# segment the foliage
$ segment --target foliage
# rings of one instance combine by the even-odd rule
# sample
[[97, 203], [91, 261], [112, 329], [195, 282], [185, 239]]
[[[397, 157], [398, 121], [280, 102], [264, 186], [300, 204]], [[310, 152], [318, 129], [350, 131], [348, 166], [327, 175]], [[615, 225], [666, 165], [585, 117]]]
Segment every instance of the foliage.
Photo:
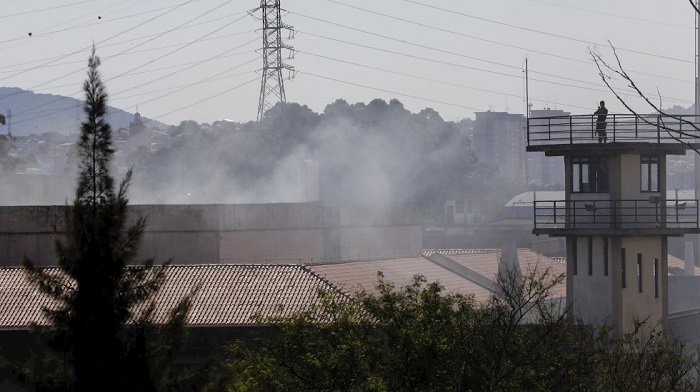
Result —
[[[477, 163], [471, 150], [471, 125], [469, 121], [453, 122], [445, 121], [435, 110], [427, 108], [415, 113], [409, 112], [396, 98], [388, 102], [377, 98], [368, 103], [349, 104], [341, 99], [331, 104], [319, 115], [305, 106], [294, 103], [279, 104], [267, 111], [261, 123], [216, 122], [210, 125], [188, 121], [171, 128], [172, 146], [138, 157], [142, 168], [134, 182], [147, 190], [143, 196], [154, 195], [186, 194], [196, 189], [199, 202], [224, 202], [297, 201], [287, 182], [296, 184], [297, 162], [302, 159], [312, 159], [318, 162], [320, 173], [319, 196], [329, 202], [379, 200], [404, 200], [427, 202], [458, 195], [465, 196], [475, 189], [468, 175]], [[235, 200], [225, 195], [237, 195]]]
[[604, 341], [605, 345], [599, 345], [596, 355], [598, 374], [598, 380], [601, 390], [616, 391], [695, 391], [700, 390], [700, 383], [698, 379], [700, 364], [696, 353], [688, 352], [680, 342], [671, 340], [663, 331], [662, 325], [650, 325], [644, 320], [635, 319], [633, 330], [620, 336], [614, 336], [610, 328], [603, 327], [600, 332], [599, 342]]
[[505, 270], [498, 279], [496, 293], [486, 303], [478, 303], [471, 297], [448, 292], [436, 282], [428, 283], [423, 276], [415, 276], [411, 284], [397, 289], [379, 273], [376, 292], [359, 291], [352, 302], [333, 301], [321, 293], [320, 312], [328, 317], [324, 322], [317, 319], [318, 309], [288, 317], [265, 320], [275, 328], [275, 333], [260, 337], [253, 342], [240, 342], [233, 347], [227, 366], [230, 378], [227, 391], [502, 391], [525, 390], [529, 391], [692, 390], [699, 384], [690, 375], [698, 369], [695, 359], [657, 334], [650, 340], [641, 340], [637, 331], [617, 338], [609, 328], [597, 329], [574, 321], [560, 301], [551, 297], [551, 289], [562, 281], [562, 277], [535, 269], [522, 275]]
[[130, 170], [116, 190], [109, 168], [114, 153], [110, 126], [105, 120], [107, 95], [98, 70], [100, 62], [94, 50], [88, 64], [88, 76], [83, 86], [86, 96], [84, 109], [87, 119], [82, 124], [78, 147], [79, 178], [73, 205], [66, 209], [66, 239], [57, 241], [55, 247], [60, 273], [51, 273], [25, 258], [24, 262], [26, 277], [38, 290], [52, 298], [59, 305], [43, 310], [50, 327], [35, 329], [41, 339], [45, 339], [49, 349], [45, 360], [39, 360], [21, 371], [21, 378], [36, 390], [96, 391], [109, 387], [116, 390], [162, 390], [167, 386], [168, 364], [172, 362], [177, 342], [172, 340], [176, 331], [181, 331], [193, 293], [183, 298], [164, 324], [156, 324], [152, 317], [155, 306], [154, 297], [164, 282], [166, 265], [155, 266], [152, 259], [145, 260], [138, 265], [128, 266], [134, 260], [146, 223], [146, 218], [138, 218], [133, 225], [127, 227], [127, 192], [131, 176]]

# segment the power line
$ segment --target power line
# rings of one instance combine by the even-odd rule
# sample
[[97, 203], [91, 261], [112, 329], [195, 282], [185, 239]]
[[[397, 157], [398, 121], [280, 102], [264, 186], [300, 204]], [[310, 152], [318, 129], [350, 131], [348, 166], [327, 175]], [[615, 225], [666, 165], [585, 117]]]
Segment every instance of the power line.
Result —
[[[211, 60], [219, 59], [249, 53], [251, 51], [246, 51], [234, 53], [227, 53], [228, 51], [202, 61], [185, 63], [146, 71], [136, 72], [125, 76], [132, 76], [162, 71], [163, 70], [193, 65], [200, 65]], [[141, 84], [139, 86], [120, 91], [116, 93], [110, 93], [110, 98], [113, 99], [117, 95], [136, 88], [140, 88], [153, 82], [160, 81], [177, 73], [184, 72], [184, 71], [194, 67], [187, 67], [162, 77], [151, 79], [149, 82]], [[68, 84], [42, 88], [34, 91], [40, 91], [50, 89], [68, 87], [73, 87], [81, 83], [72, 83]], [[156, 92], [174, 89], [175, 87], [164, 89], [154, 91]], [[31, 108], [30, 110], [36, 109], [45, 105], [41, 105]], [[141, 95], [153, 93], [153, 91], [135, 95]]]
[[[243, 16], [206, 34], [183, 45], [160, 56], [145, 63], [130, 69], [114, 77], [107, 79], [106, 81], [114, 80], [120, 77], [128, 74], [145, 66], [153, 63], [177, 52], [184, 49], [193, 44], [198, 42], [207, 37], [232, 25], [242, 19], [248, 15], [243, 15]], [[206, 13], [213, 12], [213, 11], [226, 4], [222, 4], [222, 5], [211, 10]], [[127, 51], [122, 51], [116, 55], [120, 55]], [[227, 2], [234, 1], [232, 0], [228, 0]]]
[[[460, 84], [433, 79], [385, 69], [381, 68], [334, 58], [305, 51], [298, 50], [298, 53], [305, 54], [320, 58], [326, 59], [351, 65], [392, 74], [441, 84], [456, 87], [500, 95], [513, 98], [523, 99], [522, 95], [507, 93]], [[590, 109], [587, 107], [582, 107], [570, 104], [560, 103], [562, 105], [569, 107], [573, 107], [581, 109]], [[535, 98], [530, 98], [531, 101], [543, 102], [547, 102], [549, 101]]]
[[[161, 92], [171, 90], [176, 90], [145, 101], [140, 102], [139, 104], [149, 103], [184, 90], [190, 87], [207, 82], [253, 73], [255, 71], [250, 71], [222, 77], [217, 77], [258, 60], [256, 57], [210, 77], [191, 83], [184, 85], [157, 90], [136, 94], [130, 96], [113, 99], [116, 100], [121, 100], [133, 97]], [[31, 115], [31, 117], [15, 122], [18, 123], [24, 123], [41, 118], [49, 116], [57, 112], [61, 112], [81, 105], [81, 101], [69, 106], [63, 106], [38, 112], [34, 112], [28, 113], [27, 111], [23, 112], [20, 116], [26, 117]], [[56, 103], [58, 99], [36, 107], [36, 108], [49, 105], [47, 104]], [[122, 109], [123, 110], [137, 106], [136, 104]]]
[[[521, 75], [516, 75], [485, 69], [478, 68], [449, 62], [395, 51], [374, 47], [367, 45], [352, 42], [329, 37], [317, 34], [297, 30], [298, 32], [324, 39], [373, 50], [401, 56], [425, 61], [440, 64], [466, 69], [520, 79]], [[598, 92], [607, 92], [609, 91], [602, 88], [594, 88], [569, 84], [556, 82], [549, 80], [530, 78], [531, 81], [535, 81], [550, 84], [581, 89]], [[665, 99], [675, 102], [688, 102], [690, 101], [669, 97], [662, 97]], [[597, 84], [581, 81], [581, 83], [592, 85], [596, 85]]]
[[[543, 31], [510, 24], [472, 15], [427, 4], [414, 0], [402, 0], [402, 1], [445, 12], [452, 14], [458, 15], [473, 19], [521, 30], [549, 36], [590, 45], [601, 46], [607, 46], [607, 43], [603, 44], [553, 33]], [[652, 57], [660, 58], [679, 62], [693, 64], [693, 60], [687, 60], [641, 51], [617, 47], [616, 50], [645, 55]]]
[[442, 101], [432, 99], [409, 94], [397, 92], [390, 90], [374, 87], [352, 82], [350, 82], [334, 78], [320, 75], [304, 71], [297, 71], [301, 74], [304, 74], [331, 81], [377, 91], [388, 93], [396, 95], [430, 102], [435, 103], [456, 107], [474, 110], [477, 111], [481, 111], [481, 109], [476, 108], [469, 106]]
[[[140, 85], [122, 90], [114, 94], [116, 95], [139, 88], [164, 79], [193, 68], [229, 53], [241, 48], [254, 42], [257, 41], [257, 38], [237, 46], [217, 55], [194, 63], [183, 69], [172, 72], [164, 76], [161, 76], [156, 79], [152, 79], [145, 83], [140, 84]], [[124, 76], [123, 74], [112, 79]]]
[[[391, 37], [344, 25], [305, 15], [298, 13], [294, 14], [325, 23], [382, 38], [393, 41], [415, 46], [420, 48], [470, 59], [485, 62], [489, 64], [501, 66], [507, 68], [520, 70], [520, 67], [489, 60], [482, 59], [475, 57], [445, 50], [426, 45], [418, 44], [408, 41]], [[584, 84], [594, 84], [590, 82], [549, 73], [536, 71], [531, 71], [531, 73], [546, 76], [552, 77]], [[521, 77], [496, 71], [483, 69], [472, 67], [466, 67], [475, 70], [512, 77]], [[670, 98], [669, 99], [681, 102], [687, 102], [687, 101]], [[370, 48], [369, 46], [357, 44], [352, 44], [355, 45]], [[542, 81], [546, 83], [561, 84], [548, 81]], [[351, 43], [347, 41], [337, 40], [344, 43]], [[607, 92], [607, 90], [598, 90], [596, 91]], [[320, 36], [327, 39], [327, 37]], [[393, 51], [386, 51], [393, 53]]]
[[[173, 28], [169, 30], [161, 33], [123, 51], [118, 53], [114, 57], [121, 55], [143, 45], [148, 42], [152, 41], [174, 30]], [[44, 82], [29, 88], [31, 90], [42, 86], [70, 75], [74, 74], [83, 70], [83, 68], [79, 69]], [[178, 26], [179, 27], [204, 16], [212, 12], [226, 4], [235, 0], [228, 0], [218, 6]], [[112, 80], [125, 75], [148, 64], [149, 64], [157, 60], [153, 60], [123, 73], [108, 80]], [[246, 16], [244, 16], [214, 31], [215, 32], [229, 26]], [[160, 59], [181, 49], [182, 47], [158, 58]], [[4, 99], [19, 93], [11, 94], [0, 98], [0, 100]], [[184, 44], [183, 48], [190, 45], [197, 40]], [[80, 94], [80, 91], [77, 91], [70, 95]], [[204, 36], [206, 37], [214, 32], [212, 32]]]
[[189, 88], [209, 82], [216, 81], [257, 72], [255, 70], [247, 71], [230, 75], [222, 76], [220, 75], [227, 73], [244, 65], [248, 65], [260, 59], [254, 58], [245, 62], [207, 78], [199, 80], [199, 81], [183, 85], [165, 88], [163, 89], [140, 93], [114, 99], [115, 101], [129, 99], [135, 97], [167, 91], [167, 93], [158, 96], [144, 101], [140, 101], [138, 105], [125, 106], [124, 110], [137, 107], [139, 105], [150, 103], [185, 90]]
[[[150, 19], [137, 25], [136, 27], [132, 27], [115, 34], [103, 40], [94, 45], [98, 45], [100, 43], [106, 42], [119, 36], [131, 31], [135, 28], [140, 27], [157, 19], [166, 15], [183, 6], [197, 0], [189, 0], [181, 4]], [[53, 63], [55, 61], [66, 58], [91, 48], [91, 46], [88, 46], [62, 56], [56, 59], [14, 74], [8, 77], [0, 78], [0, 81], [15, 77], [30, 71], [41, 68], [46, 65]], [[6, 98], [10, 96], [4, 96], [6, 97], [0, 98], [1, 100]]]
[[233, 87], [214, 95], [209, 96], [203, 99], [187, 105], [183, 106], [179, 108], [166, 113], [161, 114], [157, 116], [150, 118], [155, 120], [187, 108], [197, 105], [227, 93], [254, 82], [259, 81], [258, 77], [255, 78], [248, 81]]
[[13, 14], [0, 15], [0, 19], [20, 16], [24, 15], [37, 13], [54, 10], [62, 8], [69, 7], [90, 2], [95, 0], [84, 0], [78, 2], [66, 4], [50, 7], [34, 10], [21, 12]]
[[[344, 3], [336, 0], [327, 0], [330, 2], [350, 8], [391, 19], [400, 21], [405, 23], [419, 26], [434, 30], [480, 41], [502, 46], [526, 51], [529, 53], [535, 53], [574, 62], [586, 64], [590, 64], [590, 61], [574, 58], [539, 50], [535, 50], [531, 48], [527, 48], [502, 42], [475, 36], [443, 28], [409, 20], [395, 16]], [[650, 76], [687, 83], [692, 83], [689, 80], [670, 77], [663, 75], [652, 74], [639, 71], [629, 70], [630, 72], [642, 75]], [[332, 22], [322, 21], [328, 23]]]
[[[63, 98], [57, 98], [40, 105], [31, 108], [18, 113], [16, 116], [21, 116], [32, 115], [36, 113], [36, 109], [46, 106], [61, 100]], [[236, 49], [254, 42], [255, 41], [249, 41], [245, 43], [228, 51], [211, 58], [194, 63], [194, 65], [187, 68], [187, 69], [192, 68], [195, 66], [200, 65], [217, 57], [221, 57], [227, 53]], [[140, 88], [155, 81], [159, 81], [176, 73], [184, 71], [185, 70], [181, 70], [172, 73], [169, 75], [151, 80], [151, 81], [136, 87], [135, 88]], [[134, 88], [124, 90], [120, 91], [112, 95], [112, 97], [117, 96], [127, 91], [133, 90]], [[79, 90], [70, 95], [79, 94], [81, 90]], [[238, 68], [237, 66], [232, 69]], [[249, 62], [244, 63], [248, 64]]]
[[[67, 31], [96, 24], [95, 22], [70, 27], [63, 29], [52, 31], [51, 30], [56, 28], [82, 19], [93, 14], [97, 14], [110, 15], [104, 12], [116, 6], [123, 5], [129, 1], [126, 1], [122, 3], [115, 3], [110, 6], [100, 10], [91, 12], [68, 20], [62, 20], [61, 22], [45, 28], [33, 31], [32, 38], [32, 43], [36, 41], [60, 32]], [[26, 44], [27, 35], [22, 35], [15, 38], [11, 38], [0, 42], [0, 43], [7, 43], [15, 41], [20, 41], [13, 45], [5, 45], [2, 49], [7, 49]], [[120, 10], [126, 9], [132, 7], [133, 5], [121, 8]]]
[[[183, 42], [174, 44], [133, 51], [132, 51], [127, 54], [139, 54], [153, 52], [159, 50], [182, 46]], [[254, 31], [249, 30], [245, 31], [222, 35], [214, 37], [210, 37], [200, 40], [200, 42], [205, 42], [207, 41], [233, 37], [239, 35], [254, 33]], [[62, 56], [54, 56], [52, 57], [29, 61], [5, 66], [0, 66], [0, 69], [16, 67], [33, 63], [57, 59]], [[73, 61], [53, 64], [50, 66], [60, 66], [73, 64], [84, 63], [84, 59]], [[129, 40], [100, 46], [101, 49], [124, 44], [134, 40]], [[114, 59], [113, 58], [122, 56], [124, 54], [111, 55], [101, 56], [105, 61]], [[19, 70], [13, 68], [12, 70], [0, 71], [0, 74], [15, 72]], [[156, 34], [145, 36], [136, 38], [138, 39], [155, 36]], [[189, 29], [190, 26], [184, 27]]]
[[617, 18], [636, 21], [650, 24], [654, 24], [661, 25], [667, 27], [687, 29], [693, 29], [692, 27], [686, 26], [682, 26], [677, 24], [648, 19], [637, 18], [624, 15], [605, 12], [598, 11], [577, 7], [540, 0], [530, 0], [530, 1], [548, 5], [557, 7], [570, 9], [579, 11], [601, 15], [609, 16]]

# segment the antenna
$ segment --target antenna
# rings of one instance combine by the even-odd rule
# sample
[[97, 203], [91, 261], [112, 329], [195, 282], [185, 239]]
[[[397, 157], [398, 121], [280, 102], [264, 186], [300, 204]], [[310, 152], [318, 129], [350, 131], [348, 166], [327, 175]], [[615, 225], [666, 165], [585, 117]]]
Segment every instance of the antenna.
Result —
[[526, 56], [525, 61], [525, 85], [526, 107], [526, 119], [529, 126], [530, 103], [529, 100], [529, 87], [528, 82], [529, 84], [528, 71], [528, 59]]
[[293, 27], [283, 24], [281, 18], [281, 11], [280, 0], [261, 0], [260, 7], [262, 14], [263, 29], [262, 33], [263, 43], [263, 64], [257, 120], [258, 122], [262, 121], [264, 113], [278, 102], [283, 104], [283, 111], [286, 107], [286, 96], [283, 81], [283, 70], [288, 70], [291, 78], [294, 73], [294, 68], [284, 63], [282, 55], [282, 49], [286, 49], [291, 52], [289, 58], [293, 58], [294, 51], [293, 47], [283, 43], [281, 31], [285, 29], [289, 30], [289, 39], [293, 38]]

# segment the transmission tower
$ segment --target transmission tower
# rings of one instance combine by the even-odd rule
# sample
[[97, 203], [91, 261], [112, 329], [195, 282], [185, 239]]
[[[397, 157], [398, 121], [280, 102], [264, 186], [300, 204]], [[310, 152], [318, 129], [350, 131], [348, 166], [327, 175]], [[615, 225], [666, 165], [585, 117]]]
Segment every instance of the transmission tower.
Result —
[[281, 14], [280, 0], [261, 0], [260, 7], [262, 11], [263, 33], [263, 64], [257, 122], [262, 121], [264, 113], [278, 102], [286, 104], [286, 98], [283, 81], [283, 71], [286, 70], [290, 73], [290, 78], [293, 77], [294, 68], [284, 63], [282, 53], [283, 48], [289, 50], [289, 55], [288, 59], [292, 59], [294, 52], [293, 47], [284, 43], [282, 39], [282, 30], [285, 29], [289, 31], [289, 39], [293, 38], [293, 28], [282, 23]]

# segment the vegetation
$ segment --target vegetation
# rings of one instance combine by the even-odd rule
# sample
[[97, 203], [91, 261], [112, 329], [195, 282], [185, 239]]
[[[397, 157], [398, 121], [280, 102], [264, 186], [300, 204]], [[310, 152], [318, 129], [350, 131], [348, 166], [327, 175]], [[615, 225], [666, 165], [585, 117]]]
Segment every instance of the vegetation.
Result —
[[[405, 200], [426, 202], [450, 197], [468, 195], [481, 186], [481, 180], [473, 178], [477, 162], [471, 151], [471, 121], [452, 122], [443, 120], [437, 112], [428, 108], [416, 113], [406, 110], [398, 100], [375, 99], [367, 104], [361, 103], [351, 104], [341, 99], [329, 105], [319, 115], [307, 107], [292, 103], [287, 104], [286, 115], [282, 116], [282, 106], [278, 105], [269, 110], [261, 123], [239, 123], [222, 121], [211, 124], [199, 124], [188, 120], [170, 129], [172, 146], [154, 152], [136, 151], [128, 160], [142, 168], [133, 179], [143, 191], [147, 202], [185, 202], [187, 193], [200, 202], [242, 202], [295, 201], [296, 193], [288, 191], [297, 183], [283, 183], [297, 177], [301, 158], [318, 161], [320, 172], [320, 197], [328, 202]], [[152, 195], [161, 195], [154, 201]], [[218, 162], [212, 169], [212, 161]]]
[[134, 260], [147, 220], [140, 217], [131, 227], [126, 225], [127, 192], [131, 175], [130, 171], [116, 190], [109, 168], [114, 153], [110, 126], [104, 119], [108, 97], [98, 71], [100, 60], [93, 49], [88, 65], [88, 74], [83, 86], [86, 97], [84, 109], [87, 119], [82, 125], [78, 146], [79, 177], [74, 202], [66, 211], [66, 238], [56, 242], [56, 252], [60, 273], [51, 273], [25, 258], [24, 263], [27, 278], [44, 294], [49, 296], [59, 305], [42, 310], [50, 325], [45, 328], [36, 328], [39, 338], [47, 344], [46, 356], [35, 360], [19, 371], [20, 379], [33, 390], [97, 391], [107, 389], [128, 391], [150, 391], [165, 390], [170, 381], [169, 367], [179, 343], [192, 294], [183, 298], [167, 320], [154, 320], [154, 297], [165, 280], [165, 265], [155, 266], [152, 258], [134, 266], [127, 265]]
[[276, 334], [260, 337], [252, 344], [240, 343], [233, 348], [228, 367], [230, 378], [228, 391], [517, 391], [631, 391], [690, 391], [698, 388], [696, 358], [684, 352], [683, 347], [672, 344], [659, 332], [644, 337], [644, 322], [638, 322], [638, 330], [623, 336], [615, 336], [609, 328], [596, 328], [573, 322], [559, 301], [552, 301], [550, 291], [563, 277], [533, 270], [523, 276], [507, 273], [498, 280], [499, 293], [485, 303], [477, 303], [470, 297], [447, 292], [437, 283], [430, 283], [418, 275], [409, 286], [397, 288], [379, 276], [376, 293], [360, 291], [353, 302], [334, 301], [321, 294], [322, 302], [319, 309], [285, 318], [265, 320], [276, 328]]

